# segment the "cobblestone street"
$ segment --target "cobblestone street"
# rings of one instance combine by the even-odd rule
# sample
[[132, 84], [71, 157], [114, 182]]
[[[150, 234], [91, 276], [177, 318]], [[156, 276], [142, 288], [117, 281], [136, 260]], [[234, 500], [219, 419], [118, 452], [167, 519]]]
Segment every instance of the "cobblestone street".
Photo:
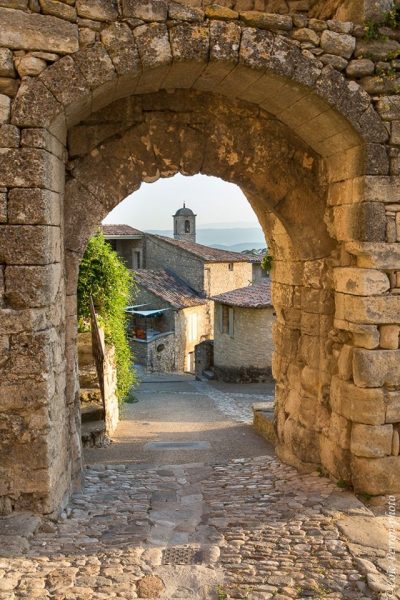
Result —
[[[28, 599], [83, 600], [150, 598], [178, 600], [234, 599], [255, 600], [307, 598], [345, 600], [375, 598], [393, 600], [400, 596], [384, 573], [389, 571], [387, 516], [376, 516], [349, 492], [341, 489], [318, 473], [303, 475], [276, 460], [269, 445], [252, 431], [249, 424], [252, 402], [270, 399], [270, 388], [223, 386], [179, 378], [146, 378], [137, 393], [138, 403], [127, 405], [113, 444], [106, 448], [88, 450], [84, 490], [75, 496], [58, 521], [40, 521], [35, 517], [4, 518], [0, 546], [0, 600]], [[133, 456], [131, 460], [118, 460], [122, 456]], [[238, 456], [247, 448], [247, 456]]]

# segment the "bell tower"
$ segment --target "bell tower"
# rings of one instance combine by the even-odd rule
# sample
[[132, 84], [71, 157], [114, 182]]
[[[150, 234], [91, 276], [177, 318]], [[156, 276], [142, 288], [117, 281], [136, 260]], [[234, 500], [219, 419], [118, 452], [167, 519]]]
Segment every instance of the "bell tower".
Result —
[[174, 228], [174, 239], [178, 240], [182, 240], [192, 242], [196, 242], [196, 216], [191, 209], [187, 208], [184, 202], [182, 209], [181, 207], [173, 216]]

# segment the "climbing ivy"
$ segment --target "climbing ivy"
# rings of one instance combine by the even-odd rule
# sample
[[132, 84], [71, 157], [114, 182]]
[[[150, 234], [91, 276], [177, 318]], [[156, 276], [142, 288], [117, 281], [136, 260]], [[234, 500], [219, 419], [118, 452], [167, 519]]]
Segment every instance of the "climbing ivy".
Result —
[[127, 395], [134, 382], [134, 374], [132, 368], [132, 357], [127, 335], [125, 307], [131, 302], [136, 290], [136, 286], [132, 274], [107, 242], [102, 234], [98, 233], [90, 239], [80, 266], [77, 294], [78, 300], [78, 326], [80, 331], [87, 331], [90, 327], [90, 313], [89, 300], [92, 295], [100, 323], [104, 328], [106, 343], [115, 346], [117, 377], [117, 396], [120, 401]]
[[385, 27], [393, 29], [398, 29], [400, 26], [400, 7], [396, 7], [384, 13], [379, 20], [375, 19], [367, 19], [365, 23], [365, 38], [369, 40], [378, 39], [384, 40], [387, 37], [381, 33], [380, 28]]
[[261, 268], [269, 273], [271, 271], [272, 267], [272, 257], [270, 254], [268, 248], [262, 260], [261, 264]]

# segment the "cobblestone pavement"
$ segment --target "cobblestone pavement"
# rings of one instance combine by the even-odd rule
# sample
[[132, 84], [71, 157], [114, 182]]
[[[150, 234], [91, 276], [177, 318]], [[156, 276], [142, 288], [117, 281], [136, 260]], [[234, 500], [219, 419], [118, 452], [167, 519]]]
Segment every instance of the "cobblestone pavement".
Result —
[[[376, 516], [352, 495], [318, 474], [301, 474], [269, 455], [229, 459], [213, 464], [198, 461], [186, 464], [93, 464], [86, 467], [84, 490], [76, 495], [58, 520], [42, 520], [28, 515], [2, 518], [0, 527], [0, 600], [95, 600], [149, 598], [164, 600], [269, 600], [312, 599], [353, 600], [377, 599], [394, 600], [400, 598], [396, 585], [388, 576], [397, 564], [388, 553], [389, 528], [395, 529], [396, 523], [383, 516]], [[230, 418], [245, 419], [244, 406], [249, 401], [231, 391], [206, 390], [202, 383], [193, 385], [201, 398], [207, 391], [220, 411], [229, 410]]]

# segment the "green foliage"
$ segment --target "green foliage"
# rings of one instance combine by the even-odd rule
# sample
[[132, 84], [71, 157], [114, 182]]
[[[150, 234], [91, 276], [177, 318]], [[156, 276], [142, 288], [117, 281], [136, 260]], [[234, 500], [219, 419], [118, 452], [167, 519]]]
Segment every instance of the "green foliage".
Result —
[[77, 293], [78, 299], [78, 325], [80, 330], [87, 330], [90, 326], [90, 309], [89, 305], [90, 295], [92, 296], [100, 324], [104, 327], [106, 343], [114, 346], [115, 350], [117, 374], [117, 396], [120, 401], [126, 396], [134, 382], [134, 374], [132, 368], [132, 357], [127, 337], [125, 308], [130, 302], [136, 288], [132, 274], [105, 240], [103, 234], [99, 233], [89, 240], [80, 268]]
[[272, 257], [270, 254], [268, 248], [263, 258], [261, 264], [261, 268], [269, 273], [271, 271], [272, 267]]
[[391, 10], [384, 13], [379, 20], [374, 19], [370, 19], [366, 20], [365, 25], [365, 38], [369, 40], [380, 39], [386, 39], [386, 36], [381, 33], [380, 28], [387, 27], [392, 29], [396, 29], [400, 27], [400, 8], [396, 7]]

